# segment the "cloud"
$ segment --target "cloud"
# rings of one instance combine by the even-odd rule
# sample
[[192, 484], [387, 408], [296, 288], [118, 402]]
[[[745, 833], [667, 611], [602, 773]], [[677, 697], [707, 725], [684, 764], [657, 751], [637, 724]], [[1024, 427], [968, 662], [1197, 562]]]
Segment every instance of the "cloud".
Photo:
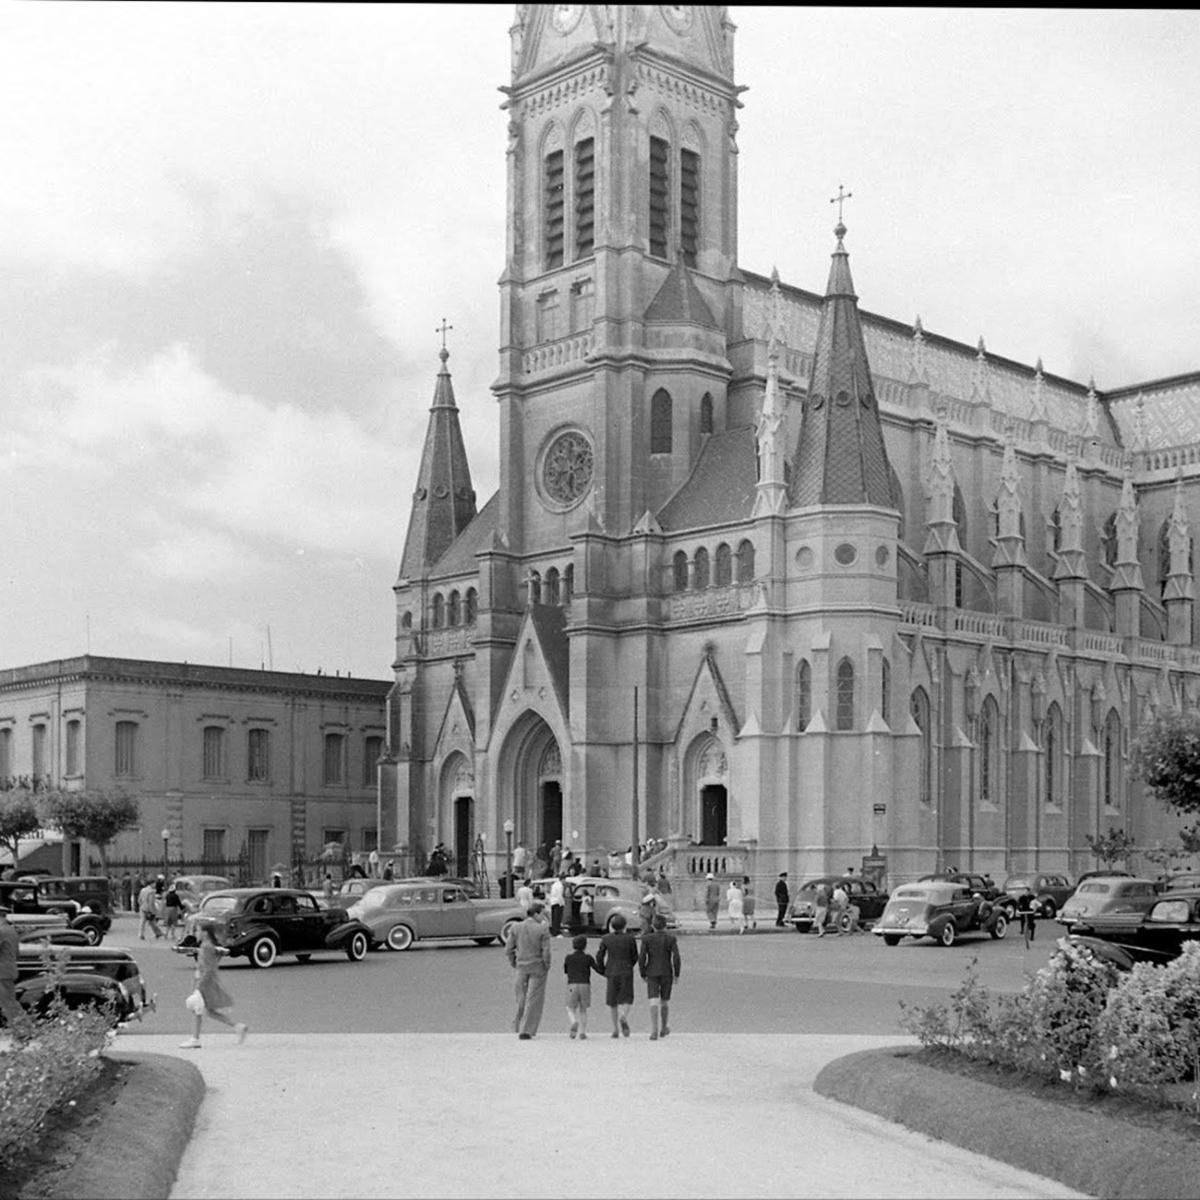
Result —
[[246, 563], [246, 547], [227, 534], [202, 530], [180, 528], [171, 536], [150, 544], [134, 547], [129, 554], [132, 567], [162, 579], [180, 581], [211, 581], [217, 578], [234, 575]]

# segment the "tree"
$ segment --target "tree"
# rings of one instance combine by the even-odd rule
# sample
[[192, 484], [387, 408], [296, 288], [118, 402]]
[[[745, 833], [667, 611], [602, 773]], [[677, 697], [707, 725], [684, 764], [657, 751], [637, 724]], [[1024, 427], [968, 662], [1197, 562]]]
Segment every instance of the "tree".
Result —
[[1178, 714], [1169, 714], [1159, 718], [1141, 735], [1133, 750], [1133, 774], [1144, 781], [1148, 789], [1163, 803], [1185, 816], [1200, 815], [1200, 720]]
[[20, 839], [29, 837], [40, 829], [42, 823], [33, 798], [33, 788], [26, 779], [6, 779], [0, 781], [0, 846], [11, 852], [14, 872], [18, 866]]
[[1085, 838], [1094, 856], [1105, 866], [1110, 866], [1119, 861], [1127, 860], [1129, 856], [1136, 848], [1135, 839], [1126, 831], [1110, 826], [1106, 832], [1097, 836], [1085, 833]]
[[46, 822], [60, 829], [65, 838], [86, 840], [96, 846], [100, 854], [103, 872], [108, 875], [107, 856], [108, 846], [119, 833], [137, 826], [140, 821], [140, 810], [136, 799], [121, 791], [110, 791], [102, 789], [87, 789], [80, 791], [51, 791], [43, 798], [42, 806]]

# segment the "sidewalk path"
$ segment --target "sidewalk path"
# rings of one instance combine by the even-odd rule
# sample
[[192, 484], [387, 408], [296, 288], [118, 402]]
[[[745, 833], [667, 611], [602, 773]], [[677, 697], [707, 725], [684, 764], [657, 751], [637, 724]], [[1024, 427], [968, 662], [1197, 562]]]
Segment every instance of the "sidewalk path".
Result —
[[136, 1049], [188, 1057], [201, 1067], [208, 1089], [171, 1200], [235, 1197], [526, 1197], [532, 1194], [622, 1197], [1062, 1197], [1078, 1195], [1056, 1183], [924, 1137], [813, 1092], [811, 1084], [824, 1063], [858, 1050], [897, 1043], [897, 1038], [689, 1034], [682, 1030], [652, 1045], [644, 1035], [612, 1041], [595, 1012], [597, 1032], [581, 1044], [556, 1028], [549, 1009], [542, 1033], [530, 1044], [507, 1034], [255, 1035], [239, 1048], [230, 1036], [211, 1034], [200, 1052], [179, 1050], [177, 1036], [140, 1036]]

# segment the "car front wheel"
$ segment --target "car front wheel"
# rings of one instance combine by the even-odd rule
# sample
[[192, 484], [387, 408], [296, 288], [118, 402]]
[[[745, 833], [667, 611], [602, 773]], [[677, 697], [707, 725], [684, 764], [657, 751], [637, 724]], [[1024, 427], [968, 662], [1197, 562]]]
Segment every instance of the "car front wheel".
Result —
[[273, 939], [264, 935], [254, 942], [250, 956], [252, 964], [256, 967], [265, 969], [271, 967], [276, 961], [278, 949]]
[[509, 938], [516, 926], [520, 922], [513, 920], [506, 922], [502, 928], [500, 937], [501, 945], [507, 944]]
[[1040, 899], [1041, 912], [1041, 916], [1046, 919], [1053, 919], [1057, 913], [1057, 907], [1053, 898], [1048, 896]]
[[389, 929], [386, 941], [390, 949], [397, 951], [404, 951], [411, 947], [414, 941], [413, 932], [408, 926], [400, 924]]
[[956, 930], [953, 921], [948, 921], [939, 932], [937, 936], [938, 940], [942, 946], [949, 947], [954, 944], [956, 937]]
[[1008, 918], [1003, 911], [996, 915], [989, 929], [989, 933], [992, 938], [998, 940], [1003, 939], [1006, 934], [1008, 926]]
[[360, 931], [356, 931], [346, 944], [345, 951], [348, 959], [353, 962], [359, 962], [366, 958], [369, 948], [369, 943], [365, 934]]
[[89, 925], [83, 928], [82, 932], [89, 946], [95, 946], [99, 945], [103, 936], [102, 932], [97, 926]]

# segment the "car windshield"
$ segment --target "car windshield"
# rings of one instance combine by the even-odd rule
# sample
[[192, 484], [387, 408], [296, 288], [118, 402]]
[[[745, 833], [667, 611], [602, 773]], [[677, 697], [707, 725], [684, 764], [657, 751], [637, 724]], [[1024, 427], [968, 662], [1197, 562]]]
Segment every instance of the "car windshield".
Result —
[[367, 890], [356, 903], [355, 907], [358, 911], [367, 912], [400, 905], [408, 894], [405, 889], [396, 889], [385, 887], [380, 887]]
[[1012, 877], [1006, 881], [1006, 890], [1011, 891], [1021, 889], [1031, 889], [1031, 882], [1029, 877]]
[[1086, 882], [1077, 888], [1077, 893], [1102, 894], [1107, 894], [1112, 889], [1108, 883], [1092, 882]]
[[233, 896], [214, 895], [206, 899], [200, 909], [207, 915], [216, 915], [232, 911], [237, 906], [237, 897]]
[[898, 888], [892, 893], [891, 900], [928, 900], [932, 898], [935, 889], [913, 885], [906, 885]]

